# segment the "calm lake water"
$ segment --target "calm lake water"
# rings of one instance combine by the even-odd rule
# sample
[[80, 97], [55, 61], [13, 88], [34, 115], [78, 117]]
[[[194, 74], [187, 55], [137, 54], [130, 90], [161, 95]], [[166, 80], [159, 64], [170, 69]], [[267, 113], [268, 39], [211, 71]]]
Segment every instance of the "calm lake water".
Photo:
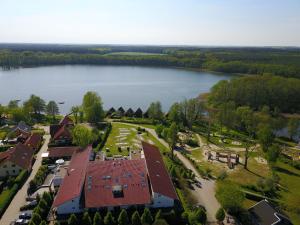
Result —
[[9, 100], [15, 99], [26, 100], [32, 94], [39, 95], [47, 101], [52, 100], [59, 102], [65, 102], [65, 105], [59, 105], [61, 113], [68, 113], [72, 105], [77, 105], [81, 104], [84, 93], [88, 91], [95, 91], [99, 93], [104, 103], [104, 108], [117, 107], [123, 106], [125, 108], [131, 107], [135, 110], [138, 106], [145, 110], [150, 102], [160, 100], [165, 111], [175, 102], [198, 96], [200, 94], [209, 90], [217, 82], [224, 79], [230, 79], [231, 75], [223, 74], [217, 74], [206, 72], [197, 72], [178, 69], [129, 66], [97, 66], [79, 65], [77, 66], [54, 66], [31, 68], [24, 68], [7, 71], [0, 71], [0, 88], [1, 92], [0, 99], [0, 104], [7, 104]]

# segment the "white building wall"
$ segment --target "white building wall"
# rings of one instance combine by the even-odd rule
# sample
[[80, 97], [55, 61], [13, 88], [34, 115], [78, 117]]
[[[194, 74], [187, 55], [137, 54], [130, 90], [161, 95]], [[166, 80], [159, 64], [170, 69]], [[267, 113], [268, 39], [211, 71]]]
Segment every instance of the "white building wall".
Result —
[[83, 210], [80, 206], [80, 196], [77, 197], [57, 207], [57, 214], [64, 214], [79, 213], [83, 211]]
[[160, 194], [158, 193], [153, 193], [153, 202], [151, 206], [153, 208], [158, 208], [173, 207], [174, 205], [174, 199], [168, 197]]
[[13, 176], [17, 176], [22, 170], [22, 168], [9, 161], [6, 161], [0, 165], [0, 177]]

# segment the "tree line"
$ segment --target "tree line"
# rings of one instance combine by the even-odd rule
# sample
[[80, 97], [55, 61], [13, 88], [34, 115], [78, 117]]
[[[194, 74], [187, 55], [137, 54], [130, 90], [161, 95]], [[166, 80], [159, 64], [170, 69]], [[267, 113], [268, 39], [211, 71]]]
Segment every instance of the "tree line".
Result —
[[[176, 67], [181, 67], [230, 73], [255, 74], [269, 74], [290, 77], [300, 77], [300, 53], [299, 49], [279, 49], [257, 48], [192, 48], [156, 47], [110, 46], [53, 46], [49, 45], [45, 46], [36, 45], [24, 46], [17, 46], [5, 45], [0, 47], [0, 66], [6, 69], [31, 66], [57, 65], [76, 64], [111, 65], [132, 65], [153, 66]], [[123, 52], [126, 51], [154, 53], [156, 54], [144, 55], [109, 54], [107, 53]]]

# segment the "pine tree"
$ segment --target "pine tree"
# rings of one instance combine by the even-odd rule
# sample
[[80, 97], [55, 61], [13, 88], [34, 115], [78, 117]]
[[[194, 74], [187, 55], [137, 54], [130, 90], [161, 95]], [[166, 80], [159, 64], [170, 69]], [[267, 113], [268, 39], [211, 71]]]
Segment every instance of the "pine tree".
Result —
[[88, 212], [85, 212], [82, 219], [82, 225], [92, 225], [92, 221], [90, 217]]
[[78, 220], [75, 214], [71, 214], [71, 215], [68, 220], [68, 225], [78, 225]]
[[155, 216], [155, 220], [162, 219], [163, 219], [162, 215], [160, 214], [162, 213], [160, 209], [156, 214]]
[[132, 215], [131, 219], [132, 225], [141, 225], [141, 219], [139, 215], [138, 211], [135, 211]]
[[41, 223], [42, 220], [40, 215], [36, 213], [33, 213], [31, 220], [33, 223], [37, 225]]
[[129, 224], [129, 221], [127, 213], [125, 209], [122, 209], [119, 215], [118, 220], [118, 224], [121, 225], [125, 225]]
[[142, 224], [145, 225], [147, 224], [148, 225], [152, 224], [153, 220], [153, 218], [149, 209], [150, 208], [145, 208], [143, 213], [141, 219]]
[[93, 225], [104, 225], [104, 223], [102, 218], [100, 214], [98, 213], [100, 212], [96, 212], [93, 219]]
[[104, 219], [104, 224], [107, 225], [114, 225], [114, 218], [111, 212], [109, 211], [106, 215]]

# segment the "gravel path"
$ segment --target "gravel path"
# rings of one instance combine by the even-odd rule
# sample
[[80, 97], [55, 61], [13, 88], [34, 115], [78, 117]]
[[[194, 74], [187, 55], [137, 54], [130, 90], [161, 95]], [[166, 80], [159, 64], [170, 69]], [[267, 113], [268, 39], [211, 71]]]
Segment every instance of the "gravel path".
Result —
[[[200, 189], [196, 186], [194, 186], [194, 190], [191, 190], [191, 191], [197, 202], [199, 204], [205, 207], [207, 211], [207, 222], [210, 224], [216, 224], [216, 222], [215, 215], [220, 206], [220, 205], [216, 198], [215, 197], [215, 181], [213, 180], [209, 180], [203, 179], [190, 161], [179, 152], [178, 151], [174, 151], [174, 153], [178, 158], [183, 163], [185, 167], [191, 170], [196, 175], [196, 179], [200, 182], [202, 187]], [[169, 148], [169, 147], [168, 143], [164, 140], [158, 137], [154, 129], [143, 127], [144, 128], [150, 133], [166, 147]], [[138, 125], [141, 127], [143, 126]]]

